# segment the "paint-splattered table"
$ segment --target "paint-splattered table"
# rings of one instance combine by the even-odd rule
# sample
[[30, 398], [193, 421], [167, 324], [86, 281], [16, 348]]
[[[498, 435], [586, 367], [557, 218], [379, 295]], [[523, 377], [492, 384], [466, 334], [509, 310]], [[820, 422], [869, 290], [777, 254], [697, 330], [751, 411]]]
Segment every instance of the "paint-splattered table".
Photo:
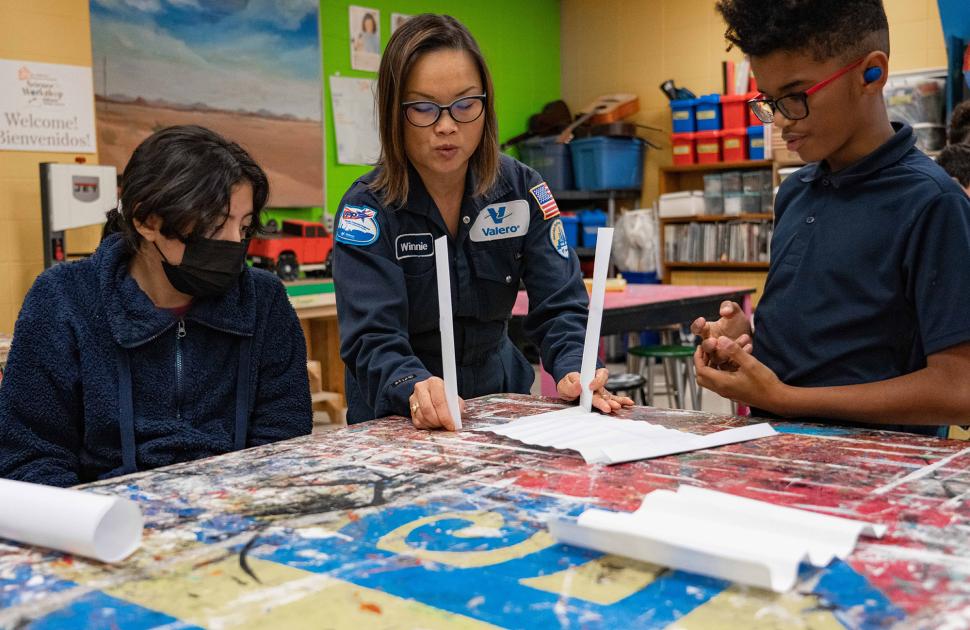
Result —
[[[142, 505], [147, 523], [143, 548], [124, 563], [111, 567], [13, 545], [0, 545], [0, 626], [42, 628], [118, 627], [429, 628], [454, 627], [689, 628], [970, 627], [970, 451], [964, 443], [896, 434], [781, 423], [779, 437], [614, 467], [588, 467], [574, 454], [527, 447], [492, 435], [467, 431], [456, 434], [413, 431], [405, 419], [389, 418], [337, 431], [90, 485], [92, 491], [132, 497]], [[778, 503], [887, 524], [890, 532], [881, 541], [862, 539], [853, 556], [818, 572], [806, 572], [794, 592], [780, 595], [560, 545], [550, 539], [542, 524], [549, 515], [576, 514], [590, 506], [632, 511], [652, 489], [674, 487], [682, 482]], [[552, 408], [554, 403], [521, 396], [494, 396], [468, 402], [466, 425], [499, 421]], [[696, 413], [638, 408], [624, 415], [702, 434], [747, 421]]]

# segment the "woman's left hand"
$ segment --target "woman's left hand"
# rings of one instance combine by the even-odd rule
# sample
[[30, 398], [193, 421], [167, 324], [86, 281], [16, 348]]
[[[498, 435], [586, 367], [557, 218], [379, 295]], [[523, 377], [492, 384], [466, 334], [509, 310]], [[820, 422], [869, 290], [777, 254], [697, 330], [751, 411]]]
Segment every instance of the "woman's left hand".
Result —
[[[616, 396], [610, 393], [604, 388], [610, 372], [605, 368], [601, 368], [596, 371], [594, 378], [590, 384], [590, 388], [593, 392], [592, 406], [605, 413], [611, 413], [622, 408], [634, 406], [634, 402], [631, 398], [623, 396]], [[579, 372], [570, 372], [557, 384], [557, 391], [563, 400], [572, 401], [579, 397], [582, 391]]]

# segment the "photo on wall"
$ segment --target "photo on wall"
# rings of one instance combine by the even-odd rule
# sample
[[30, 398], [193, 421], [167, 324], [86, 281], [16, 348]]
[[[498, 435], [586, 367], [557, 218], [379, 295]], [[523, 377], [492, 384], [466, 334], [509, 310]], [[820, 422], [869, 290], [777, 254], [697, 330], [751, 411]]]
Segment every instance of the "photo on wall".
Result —
[[277, 207], [321, 206], [324, 195], [321, 62], [318, 0], [223, 2], [189, 2], [182, 0], [156, 0], [136, 3], [113, 0], [90, 0], [97, 131], [100, 162], [116, 166], [120, 173], [134, 148], [151, 133], [170, 125], [195, 124], [210, 128], [247, 148], [267, 173], [270, 181], [269, 205]]
[[406, 22], [411, 19], [413, 15], [393, 12], [391, 16], [391, 35]]
[[349, 13], [351, 65], [353, 70], [371, 71], [376, 72], [379, 68], [381, 56], [380, 17], [380, 10], [356, 6], [349, 6]]

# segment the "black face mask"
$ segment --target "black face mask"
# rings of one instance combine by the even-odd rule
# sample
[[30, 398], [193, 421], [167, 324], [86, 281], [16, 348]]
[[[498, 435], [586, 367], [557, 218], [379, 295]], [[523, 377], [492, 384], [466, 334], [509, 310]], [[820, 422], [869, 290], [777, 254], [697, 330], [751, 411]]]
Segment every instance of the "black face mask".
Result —
[[187, 241], [181, 264], [176, 266], [169, 263], [156, 244], [155, 245], [163, 259], [162, 266], [168, 280], [175, 289], [182, 293], [196, 297], [217, 297], [225, 295], [238, 279], [244, 268], [246, 254], [248, 247], [248, 239], [238, 242], [201, 238], [192, 238]]

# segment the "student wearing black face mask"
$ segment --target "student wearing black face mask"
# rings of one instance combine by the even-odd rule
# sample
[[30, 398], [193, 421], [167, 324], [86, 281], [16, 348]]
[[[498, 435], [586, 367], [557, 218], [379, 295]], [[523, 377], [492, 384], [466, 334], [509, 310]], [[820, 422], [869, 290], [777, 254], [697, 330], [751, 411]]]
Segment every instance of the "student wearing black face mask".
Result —
[[259, 230], [258, 216], [269, 194], [265, 173], [241, 147], [202, 127], [186, 126], [163, 129], [145, 140], [134, 152], [123, 174], [119, 208], [109, 213], [103, 241], [91, 259], [56, 266], [39, 276], [27, 297], [17, 323], [0, 394], [0, 477], [66, 486], [218, 454], [310, 433], [311, 417], [304, 337], [281, 283], [273, 275], [244, 265], [248, 238]]

